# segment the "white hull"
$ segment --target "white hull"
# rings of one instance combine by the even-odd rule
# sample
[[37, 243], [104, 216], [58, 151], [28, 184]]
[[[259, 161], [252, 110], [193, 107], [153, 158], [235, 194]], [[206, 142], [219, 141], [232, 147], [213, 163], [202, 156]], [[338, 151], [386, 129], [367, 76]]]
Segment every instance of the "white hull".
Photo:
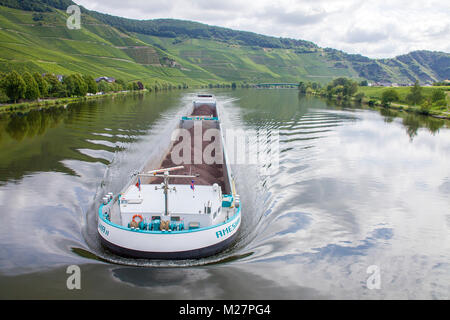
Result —
[[[221, 143], [223, 150], [224, 163], [223, 167], [224, 177], [227, 193], [223, 195], [234, 200], [230, 203], [223, 199], [221, 189], [213, 186], [199, 186], [195, 188], [195, 197], [191, 197], [194, 193], [185, 185], [177, 185], [177, 191], [169, 196], [176, 201], [171, 203], [171, 215], [176, 216], [176, 220], [179, 225], [180, 220], [186, 222], [186, 227], [175, 226], [163, 231], [148, 224], [135, 228], [131, 228], [130, 221], [132, 215], [137, 216], [140, 212], [144, 222], [156, 221], [162, 213], [163, 209], [157, 205], [158, 197], [156, 185], [149, 184], [139, 187], [139, 193], [134, 185], [137, 179], [126, 186], [120, 196], [110, 197], [108, 202], [101, 205], [98, 211], [98, 231], [102, 244], [115, 254], [136, 258], [171, 259], [189, 259], [205, 257], [218, 253], [227, 247], [235, 239], [241, 223], [241, 211], [240, 202], [235, 192], [234, 181], [228, 161], [222, 132]], [[194, 109], [198, 106], [208, 105], [214, 108], [217, 117], [202, 120], [184, 117], [181, 123], [190, 123], [191, 127], [195, 121], [214, 121], [220, 130], [219, 111], [215, 102], [208, 98], [202, 97], [197, 101], [192, 102]], [[207, 212], [203, 205], [211, 197], [217, 200], [209, 201], [214, 207]], [[119, 221], [111, 218], [116, 211], [121, 213]], [[199, 212], [203, 207], [206, 212]], [[190, 225], [197, 223], [197, 227]]]
[[103, 218], [101, 206], [99, 213], [98, 231], [102, 239], [102, 243], [110, 250], [120, 255], [139, 258], [170, 259], [185, 259], [198, 258], [214, 254], [224, 249], [235, 237], [240, 226], [241, 220], [241, 210], [239, 208], [236, 214], [223, 224], [194, 230], [157, 232], [149, 231], [135, 230], [131, 231], [127, 228], [114, 224]]

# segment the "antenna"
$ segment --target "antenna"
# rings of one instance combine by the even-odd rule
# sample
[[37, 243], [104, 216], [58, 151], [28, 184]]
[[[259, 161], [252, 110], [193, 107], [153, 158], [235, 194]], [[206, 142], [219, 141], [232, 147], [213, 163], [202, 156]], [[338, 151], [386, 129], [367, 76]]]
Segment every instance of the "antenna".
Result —
[[147, 174], [151, 174], [156, 175], [158, 173], [162, 173], [168, 171], [172, 171], [182, 169], [185, 167], [183, 166], [176, 166], [178, 167], [164, 168], [152, 170], [147, 172]]
[[169, 217], [169, 206], [168, 191], [171, 190], [176, 191], [176, 188], [174, 187], [171, 189], [169, 185], [169, 178], [194, 178], [199, 176], [199, 174], [193, 175], [172, 175], [168, 172], [181, 169], [185, 166], [177, 166], [179, 167], [165, 168], [148, 171], [146, 174], [137, 174], [141, 176], [154, 177], [163, 177], [164, 181], [159, 188], [157, 185], [154, 190], [162, 189], [164, 191], [165, 199], [165, 211], [164, 216]]

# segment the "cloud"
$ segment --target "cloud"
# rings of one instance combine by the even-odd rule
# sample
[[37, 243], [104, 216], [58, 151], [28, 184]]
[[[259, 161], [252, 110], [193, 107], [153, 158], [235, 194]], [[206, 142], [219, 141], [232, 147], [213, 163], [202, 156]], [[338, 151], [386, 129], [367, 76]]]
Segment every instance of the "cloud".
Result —
[[268, 6], [258, 17], [266, 21], [270, 21], [273, 23], [284, 25], [299, 26], [314, 24], [321, 22], [325, 18], [327, 14], [324, 10], [321, 9], [312, 11], [311, 10], [297, 9], [292, 10], [291, 8], [285, 9], [287, 8], [280, 7]]
[[139, 19], [172, 18], [196, 21], [213, 25], [254, 32], [277, 37], [286, 37], [311, 41], [322, 47], [331, 47], [351, 53], [358, 53], [374, 58], [385, 58], [407, 53], [413, 50], [423, 49], [448, 52], [450, 47], [448, 13], [450, 9], [450, 3], [436, 0], [383, 0], [373, 1], [351, 0], [276, 0], [243, 1], [239, 0], [174, 0], [170, 1], [136, 0], [131, 3], [121, 0], [74, 0], [89, 9], [124, 17]]
[[388, 34], [386, 32], [378, 31], [372, 31], [366, 30], [359, 28], [353, 28], [348, 31], [344, 38], [347, 42], [351, 43], [374, 42], [378, 42], [382, 40], [384, 40], [388, 38]]

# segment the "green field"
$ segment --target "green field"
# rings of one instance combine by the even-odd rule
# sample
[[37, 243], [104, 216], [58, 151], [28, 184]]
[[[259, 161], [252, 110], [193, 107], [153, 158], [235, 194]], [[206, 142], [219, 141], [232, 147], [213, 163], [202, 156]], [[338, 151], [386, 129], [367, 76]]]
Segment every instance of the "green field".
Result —
[[414, 106], [410, 105], [407, 100], [407, 97], [412, 87], [358, 87], [358, 93], [363, 92], [365, 97], [363, 101], [367, 103], [371, 102], [375, 105], [382, 106], [381, 100], [383, 92], [387, 90], [392, 89], [396, 91], [399, 97], [399, 100], [391, 103], [387, 106], [393, 108], [416, 112], [424, 114], [429, 114], [446, 118], [450, 118], [450, 86], [434, 86], [430, 87], [422, 87], [422, 95], [425, 100], [431, 100], [431, 97], [434, 90], [440, 89], [446, 91], [446, 105], [442, 105], [438, 103], [433, 103], [429, 105], [429, 108], [425, 113], [422, 105]]
[[[410, 92], [410, 87], [359, 87], [358, 92], [364, 92], [366, 99], [376, 99], [381, 100], [382, 93], [387, 90], [391, 89], [395, 90], [398, 94], [400, 99], [398, 102], [407, 103], [406, 97]], [[433, 91], [433, 90], [440, 89], [447, 91], [447, 101], [449, 100], [450, 94], [450, 86], [432, 86], [430, 87], [422, 87], [422, 93], [425, 98], [430, 97]]]

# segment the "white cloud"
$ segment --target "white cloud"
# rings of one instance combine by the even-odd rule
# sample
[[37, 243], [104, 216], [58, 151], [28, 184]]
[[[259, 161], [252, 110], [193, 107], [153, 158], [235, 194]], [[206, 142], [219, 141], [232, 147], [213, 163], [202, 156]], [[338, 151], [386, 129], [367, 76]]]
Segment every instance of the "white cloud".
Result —
[[385, 58], [407, 53], [413, 50], [423, 49], [449, 52], [450, 46], [450, 4], [444, 1], [428, 0], [391, 0], [368, 1], [356, 0], [338, 0], [334, 1], [316, 0], [279, 0], [275, 3], [271, 0], [250, 1], [232, 0], [223, 1], [213, 0], [175, 0], [162, 2], [153, 0], [136, 0], [131, 3], [120, 0], [76, 0], [77, 3], [89, 9], [124, 17], [139, 19], [170, 18], [190, 20], [226, 27], [280, 37], [287, 37], [311, 41], [323, 47], [331, 47], [351, 53], [359, 53], [374, 58]]
[[353, 28], [349, 30], [345, 36], [342, 38], [345, 40], [349, 43], [370, 43], [375, 42], [375, 43], [388, 38], [388, 34], [385, 32], [365, 30], [357, 27], [358, 28]]

